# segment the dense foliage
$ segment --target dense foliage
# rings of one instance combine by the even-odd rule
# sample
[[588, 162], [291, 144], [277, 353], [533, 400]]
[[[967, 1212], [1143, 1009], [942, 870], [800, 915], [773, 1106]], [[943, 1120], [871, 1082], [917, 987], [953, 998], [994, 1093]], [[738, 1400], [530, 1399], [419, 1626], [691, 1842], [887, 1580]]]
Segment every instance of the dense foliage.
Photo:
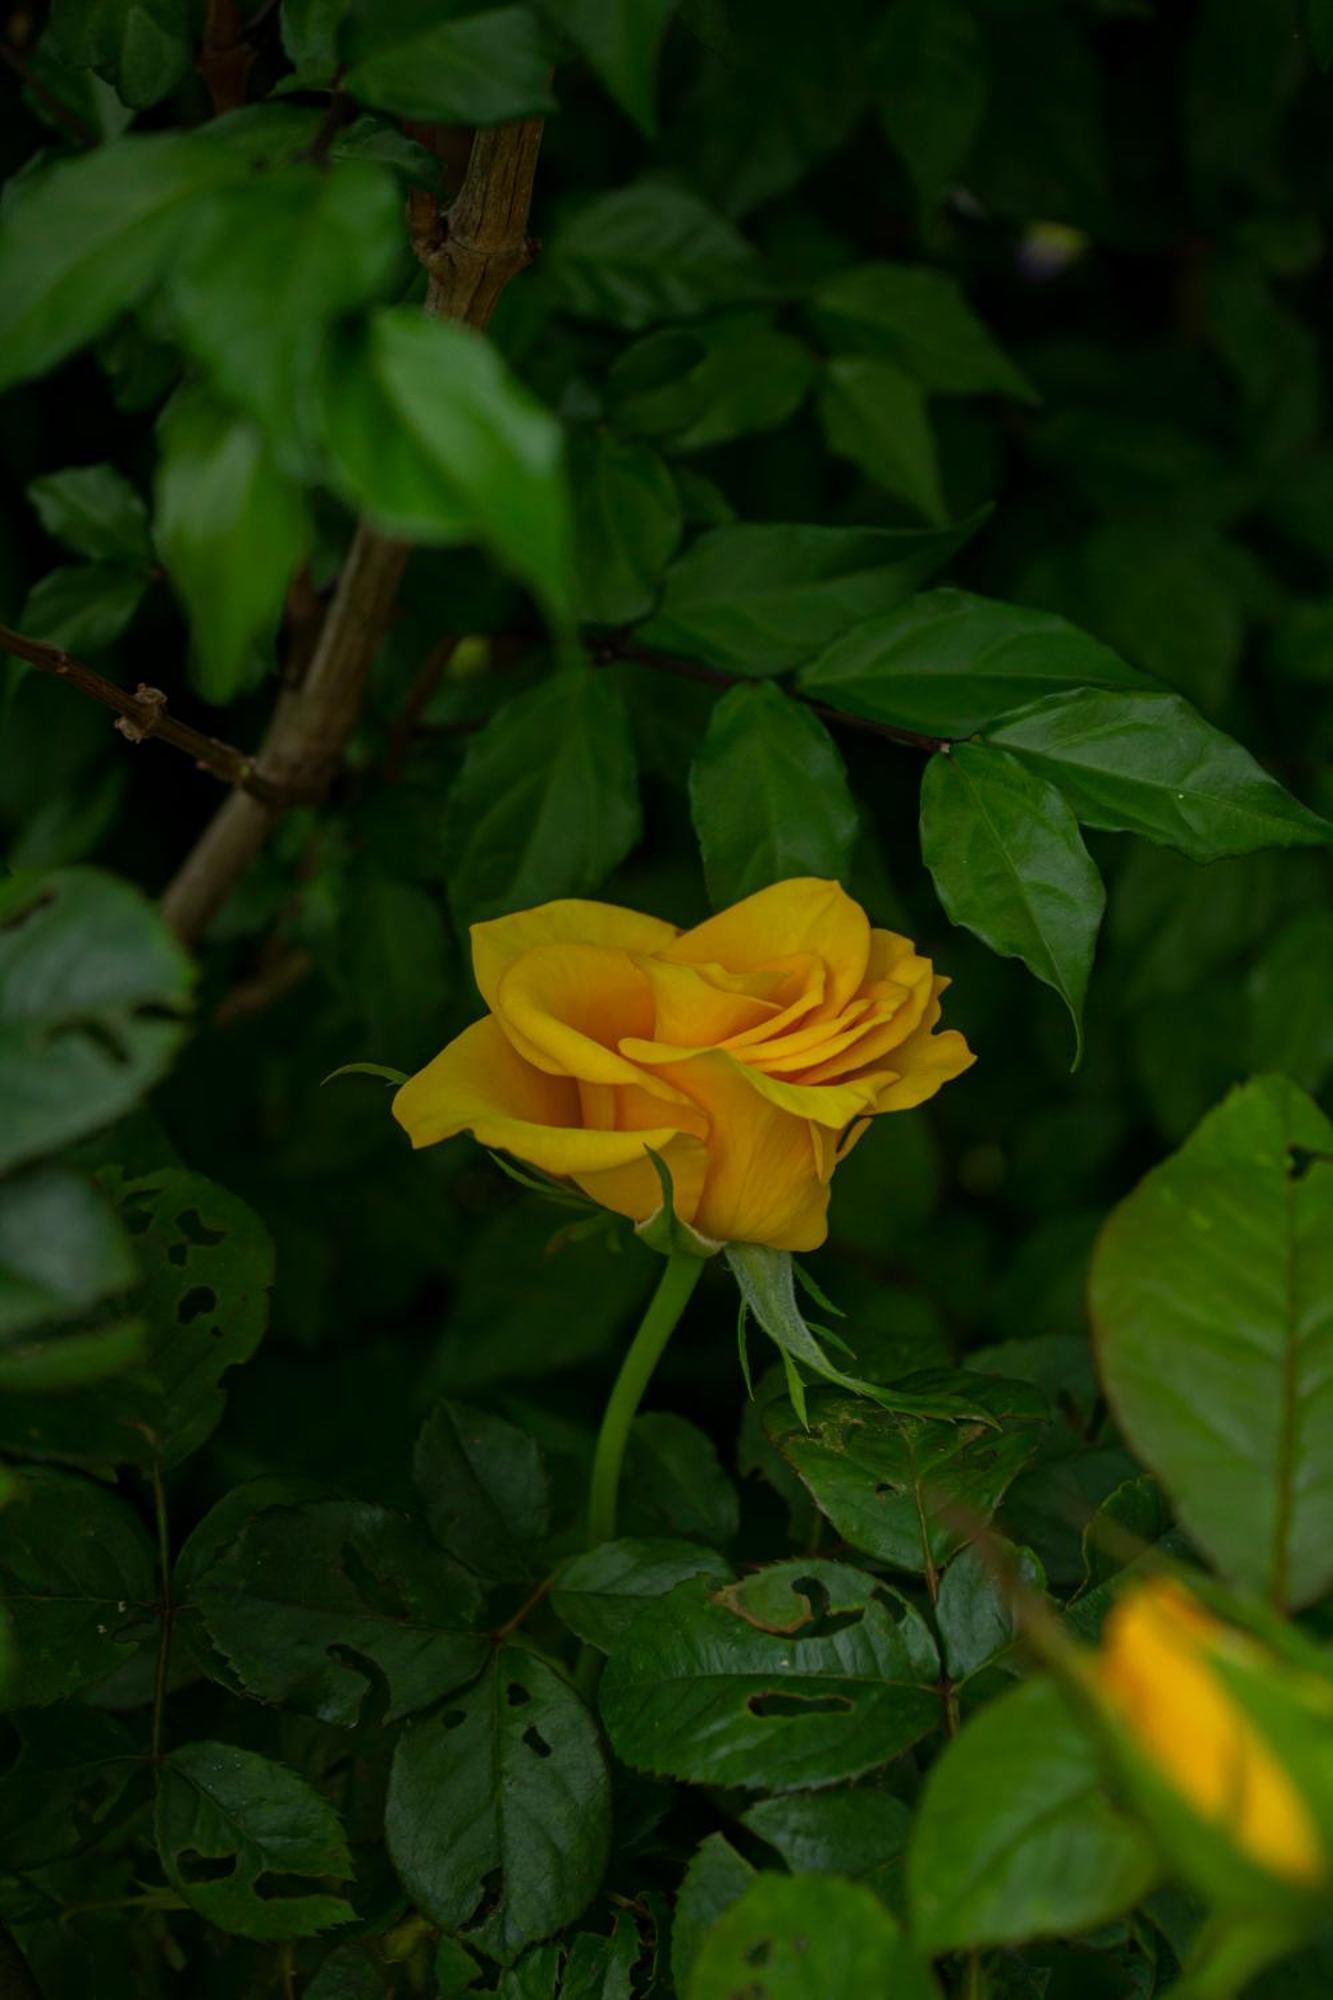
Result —
[[[1333, 1845], [1333, 1133], [1318, 1100], [1333, 1082], [1333, 450], [1325, 439], [1331, 0], [279, 0], [54, 0], [10, 12], [0, 251], [0, 730], [0, 1696], [0, 1993], [56, 2000], [360, 2000], [497, 1991], [507, 2000], [1143, 1999], [1166, 1990], [1324, 2000]], [[630, 1433], [615, 1539], [587, 1544], [588, 1478], [602, 1405], [663, 1263], [623, 1220], [559, 1207], [464, 1136], [413, 1155], [384, 1090], [477, 1016], [467, 926], [556, 898], [597, 896], [686, 926], [772, 882], [829, 877], [935, 961], [978, 1062], [931, 1106], [880, 1120], [835, 1176], [828, 1243], [802, 1262], [820, 1303], [775, 1281], [736, 1352], [738, 1257], [711, 1259]], [[1234, 1796], [1212, 1823], [1078, 1691], [1121, 1583], [1165, 1564], [1258, 1645], [1236, 1644], [1224, 1689], [1297, 1787], [1299, 1895]], [[1154, 1697], [1207, 1767], [1207, 1714], [1168, 1642]]]

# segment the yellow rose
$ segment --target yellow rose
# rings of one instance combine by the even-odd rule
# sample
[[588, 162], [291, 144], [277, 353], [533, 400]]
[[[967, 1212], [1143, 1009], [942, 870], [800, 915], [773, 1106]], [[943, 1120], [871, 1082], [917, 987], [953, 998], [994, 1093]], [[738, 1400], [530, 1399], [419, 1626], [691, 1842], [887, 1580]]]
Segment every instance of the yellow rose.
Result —
[[1309, 1806], [1287, 1771], [1218, 1671], [1220, 1661], [1281, 1675], [1282, 1667], [1251, 1640], [1212, 1617], [1178, 1582], [1158, 1577], [1131, 1592], [1109, 1613], [1093, 1675], [1098, 1690], [1147, 1763], [1195, 1813], [1270, 1874], [1303, 1886], [1318, 1884], [1328, 1876], [1329, 1861]]
[[913, 1108], [974, 1061], [957, 1031], [934, 1034], [944, 982], [903, 937], [871, 927], [864, 911], [833, 882], [800, 877], [761, 891], [686, 933], [650, 916], [591, 901], [563, 900], [471, 928], [475, 978], [490, 1011], [398, 1090], [393, 1111], [418, 1148], [469, 1129], [479, 1141], [575, 1184], [603, 1206], [641, 1222], [661, 1207], [661, 1188], [647, 1149], [660, 1153], [670, 1170], [678, 1215], [708, 1238], [808, 1251], [824, 1241], [831, 1174], [875, 1114]]

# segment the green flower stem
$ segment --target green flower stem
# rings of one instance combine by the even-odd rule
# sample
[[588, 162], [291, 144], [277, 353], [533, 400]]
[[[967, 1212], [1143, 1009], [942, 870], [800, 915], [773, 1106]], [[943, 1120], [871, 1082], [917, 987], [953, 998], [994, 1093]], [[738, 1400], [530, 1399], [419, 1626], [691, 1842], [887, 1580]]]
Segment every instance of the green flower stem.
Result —
[[704, 1258], [679, 1253], [670, 1256], [619, 1373], [604, 1413], [596, 1447], [590, 1485], [588, 1515], [588, 1547], [594, 1547], [615, 1535], [619, 1484], [629, 1429], [644, 1392], [704, 1268]]

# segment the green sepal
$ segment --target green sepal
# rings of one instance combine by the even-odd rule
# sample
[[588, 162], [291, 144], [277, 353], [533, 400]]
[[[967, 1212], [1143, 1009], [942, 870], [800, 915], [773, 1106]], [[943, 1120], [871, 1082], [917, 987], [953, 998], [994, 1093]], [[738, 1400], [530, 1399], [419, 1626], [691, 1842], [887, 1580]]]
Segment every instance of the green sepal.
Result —
[[586, 1211], [597, 1211], [599, 1206], [577, 1190], [537, 1169], [519, 1165], [500, 1154], [487, 1148], [488, 1156], [505, 1176], [528, 1191], [533, 1192], [558, 1205]]
[[408, 1074], [389, 1066], [366, 1061], [358, 1061], [345, 1064], [337, 1068], [322, 1079], [321, 1087], [343, 1077], [351, 1075], [367, 1075], [375, 1077], [395, 1087], [400, 1087], [408, 1081]]
[[663, 1197], [662, 1206], [644, 1221], [635, 1225], [635, 1234], [649, 1247], [665, 1256], [688, 1256], [701, 1259], [712, 1257], [724, 1246], [718, 1241], [708, 1238], [680, 1219], [675, 1211], [673, 1178], [665, 1160], [649, 1146], [647, 1151], [661, 1186]]

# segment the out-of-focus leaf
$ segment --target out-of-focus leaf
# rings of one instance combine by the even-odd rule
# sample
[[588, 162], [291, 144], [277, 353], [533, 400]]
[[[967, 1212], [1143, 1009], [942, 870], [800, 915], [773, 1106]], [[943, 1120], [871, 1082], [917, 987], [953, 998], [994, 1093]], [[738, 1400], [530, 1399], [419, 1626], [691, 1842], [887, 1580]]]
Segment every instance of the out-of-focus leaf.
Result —
[[1018, 1612], [998, 1564], [1008, 1562], [1029, 1590], [1040, 1592], [1046, 1583], [1041, 1562], [1030, 1549], [1018, 1549], [993, 1537], [987, 1542], [970, 1542], [952, 1558], [940, 1582], [936, 1616], [946, 1671], [955, 1684], [963, 1683], [1004, 1654], [1018, 1636]]
[[972, 1719], [944, 1753], [928, 1779], [913, 1833], [908, 1874], [915, 1937], [931, 1953], [1005, 1944], [1093, 1929], [1132, 1907], [1151, 1888], [1159, 1866], [1147, 1835], [1105, 1797], [1096, 1750], [1052, 1682], [1038, 1678], [1005, 1694]]
[[818, 326], [839, 353], [881, 356], [894, 362], [928, 391], [954, 394], [995, 393], [1032, 401], [1034, 392], [970, 308], [956, 282], [946, 274], [923, 266], [878, 263], [857, 266], [835, 274], [816, 289], [811, 304]]
[[936, 206], [962, 171], [981, 122], [989, 85], [977, 19], [965, 0], [898, 0], [885, 16], [879, 40], [879, 109], [885, 132], [909, 171], [923, 209]]
[[37, 478], [26, 489], [45, 531], [87, 558], [147, 566], [153, 561], [144, 502], [129, 481], [111, 464], [100, 463], [73, 467]]
[[968, 928], [1001, 957], [1017, 957], [1066, 1002], [1076, 1031], [1075, 1063], [1082, 1053], [1082, 1009], [1105, 899], [1101, 879], [1081, 840], [1075, 816], [1056, 787], [1026, 769], [1011, 754], [981, 745], [959, 744], [929, 760], [922, 788], [921, 837], [923, 855], [949, 919]]
[[53, 0], [49, 31], [61, 56], [76, 67], [89, 68], [113, 87], [124, 103], [137, 109], [154, 105], [175, 88], [189, 69], [193, 53], [194, 25], [189, 0]]
[[580, 1639], [607, 1653], [621, 1640], [645, 1604], [665, 1594], [687, 1578], [703, 1575], [719, 1583], [730, 1582], [732, 1572], [726, 1561], [713, 1550], [692, 1542], [627, 1538], [602, 1544], [572, 1559], [561, 1571], [551, 1593], [552, 1608]]
[[354, 866], [343, 887], [338, 940], [340, 966], [366, 1034], [361, 1046], [368, 1059], [382, 1058], [385, 1064], [414, 1068], [435, 1053], [453, 979], [443, 908], [438, 900], [417, 884], [398, 880], [367, 865]]
[[81, 1178], [60, 1168], [40, 1168], [0, 1185], [0, 1389], [8, 1392], [74, 1388], [96, 1382], [143, 1359], [146, 1332], [141, 1321], [131, 1317], [70, 1325], [130, 1291], [137, 1273], [129, 1243], [106, 1202]]
[[630, 345], [615, 361], [605, 384], [608, 413], [618, 431], [661, 439], [673, 453], [693, 452], [782, 424], [800, 406], [815, 376], [815, 361], [805, 344], [774, 326], [763, 312], [734, 312], [685, 327], [663, 328]]
[[147, 590], [147, 573], [114, 561], [99, 561], [57, 568], [42, 578], [28, 594], [21, 616], [25, 634], [78, 655], [96, 655], [110, 648], [131, 623]]
[[806, 875], [845, 880], [859, 823], [840, 755], [823, 724], [813, 712], [766, 683], [736, 687], [716, 705], [690, 776], [691, 811], [714, 906], [724, 907], [775, 881]]
[[433, 1715], [407, 1724], [395, 1754], [386, 1815], [388, 1847], [405, 1888], [431, 1920], [451, 1930], [467, 1925], [468, 1942], [509, 1959], [527, 1944], [570, 1922], [586, 1907], [602, 1878], [610, 1842], [610, 1784], [596, 1725], [564, 1676], [525, 1647], [511, 1643], [500, 1648], [480, 1680]]
[[559, 304], [568, 312], [632, 329], [753, 299], [765, 291], [755, 251], [727, 220], [697, 194], [672, 180], [649, 178], [597, 195], [569, 214], [552, 234], [545, 262], [545, 275]]
[[678, 0], [543, 0], [550, 18], [578, 45], [622, 108], [650, 135], [656, 128], [656, 73], [660, 43]]
[[1328, 1000], [1333, 988], [1333, 914], [1317, 908], [1294, 918], [1265, 948], [1253, 968], [1249, 980], [1251, 1062], [1256, 1070], [1280, 1071], [1311, 1092], [1319, 1091], [1333, 1072], [1333, 1013]]
[[939, 1990], [925, 1961], [916, 1954], [896, 1921], [868, 1888], [832, 1875], [814, 1879], [763, 1872], [702, 1939], [685, 1992], [686, 2000], [729, 2000], [754, 1980], [754, 1967], [762, 1967], [760, 1991], [770, 2000], [802, 2000], [809, 1994], [891, 1993], [895, 2000], [938, 2000]]
[[0, 1167], [8, 1168], [58, 1148], [124, 1113], [164, 1073], [182, 1037], [181, 1021], [193, 980], [192, 964], [173, 935], [136, 889], [91, 870], [72, 870], [46, 877], [15, 878], [0, 891], [0, 1098], [7, 1108], [0, 1129]]
[[201, 694], [214, 703], [227, 703], [248, 686], [253, 648], [277, 627], [289, 585], [307, 545], [308, 529], [302, 491], [280, 466], [258, 425], [199, 388], [178, 394], [163, 417], [155, 494], [154, 535], [162, 560], [191, 622], [195, 679]]
[[413, 120], [484, 126], [538, 115], [553, 108], [548, 77], [550, 54], [540, 21], [528, 5], [453, 7], [444, 17], [434, 0], [397, 0], [385, 6], [377, 3], [355, 6], [343, 49], [349, 63], [344, 85], [358, 99]]
[[571, 435], [569, 454], [570, 489], [573, 496], [579, 615], [589, 623], [610, 626], [628, 624], [650, 610], [664, 571], [679, 542], [682, 530], [681, 510], [675, 484], [665, 463], [647, 445], [620, 441], [599, 430], [577, 430]]
[[648, 643], [758, 678], [807, 664], [858, 623], [895, 606], [967, 541], [978, 523], [973, 520], [948, 529], [894, 530], [743, 523], [706, 532], [668, 571], [663, 602], [641, 634]]
[[935, 525], [947, 518], [937, 456], [923, 389], [894, 361], [873, 354], [835, 357], [827, 365], [820, 384], [819, 407], [829, 448], [856, 463], [869, 478], [911, 505]]
[[341, 1822], [332, 1806], [304, 1779], [285, 1766], [244, 1749], [217, 1742], [194, 1742], [171, 1751], [164, 1764], [157, 1795], [156, 1830], [163, 1869], [176, 1892], [213, 1926], [234, 1935], [269, 1941], [308, 1936], [354, 1918], [355, 1913], [345, 1899], [328, 1893], [323, 1884], [349, 1881], [354, 1873]]
[[537, 1441], [517, 1426], [493, 1414], [457, 1402], [441, 1401], [423, 1425], [414, 1453], [414, 1479], [431, 1533], [443, 1548], [480, 1575], [494, 1581], [531, 1581], [535, 1574], [535, 1546], [547, 1531], [549, 1498], [545, 1464]]
[[449, 894], [459, 922], [472, 923], [559, 897], [585, 896], [595, 891], [637, 840], [640, 829], [636, 763], [622, 699], [610, 678], [585, 667], [560, 672], [502, 707], [473, 741], [447, 801], [446, 835], [453, 858]]
[[27, 1870], [74, 1855], [105, 1821], [134, 1774], [138, 1759], [136, 1739], [123, 1722], [86, 1705], [71, 1702], [53, 1709], [29, 1709], [11, 1719], [19, 1747], [0, 1778], [0, 1864], [7, 1870]]
[[1208, 1116], [1178, 1153], [1151, 1172], [1111, 1215], [1094, 1258], [1090, 1295], [1102, 1376], [1129, 1443], [1172, 1494], [1187, 1532], [1234, 1582], [1281, 1604], [1302, 1605], [1323, 1594], [1333, 1576], [1333, 1127], [1296, 1085], [1273, 1076], [1239, 1088]]
[[940, 1717], [935, 1646], [921, 1617], [889, 1587], [842, 1564], [812, 1558], [771, 1565], [730, 1586], [695, 1577], [644, 1609], [612, 1653], [601, 1686], [602, 1715], [615, 1752], [630, 1765], [700, 1783], [747, 1786], [776, 1792], [828, 1784], [884, 1765], [936, 1725]]

